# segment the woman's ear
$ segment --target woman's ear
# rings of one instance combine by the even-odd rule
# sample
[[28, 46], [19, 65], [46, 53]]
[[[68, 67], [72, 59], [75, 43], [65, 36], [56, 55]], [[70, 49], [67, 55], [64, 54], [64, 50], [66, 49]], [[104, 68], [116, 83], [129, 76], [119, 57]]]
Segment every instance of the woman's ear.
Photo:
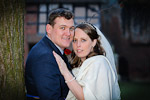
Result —
[[52, 29], [52, 26], [49, 24], [46, 25], [46, 30], [47, 34], [50, 34]]
[[94, 48], [97, 42], [97, 39], [94, 39], [92, 45]]

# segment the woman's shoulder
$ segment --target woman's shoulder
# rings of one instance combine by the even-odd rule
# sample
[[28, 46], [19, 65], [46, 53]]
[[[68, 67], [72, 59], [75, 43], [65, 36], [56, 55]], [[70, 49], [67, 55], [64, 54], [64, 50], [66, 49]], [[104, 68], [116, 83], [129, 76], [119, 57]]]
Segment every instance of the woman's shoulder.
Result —
[[84, 67], [95, 66], [108, 65], [109, 61], [108, 60], [105, 56], [101, 55], [96, 55], [98, 56], [94, 56], [89, 58], [84, 61], [81, 67]]
[[[98, 67], [100, 68], [106, 66], [104, 67], [109, 66], [110, 66], [110, 63], [108, 59], [106, 59], [108, 58], [102, 55], [99, 55], [95, 56], [88, 58], [84, 65], [87, 65], [85, 64], [93, 66]], [[102, 67], [99, 67], [100, 66]]]
[[96, 55], [98, 56], [94, 56], [87, 59], [84, 61], [87, 62], [93, 61], [96, 62], [107, 61], [108, 60], [105, 56], [101, 55]]

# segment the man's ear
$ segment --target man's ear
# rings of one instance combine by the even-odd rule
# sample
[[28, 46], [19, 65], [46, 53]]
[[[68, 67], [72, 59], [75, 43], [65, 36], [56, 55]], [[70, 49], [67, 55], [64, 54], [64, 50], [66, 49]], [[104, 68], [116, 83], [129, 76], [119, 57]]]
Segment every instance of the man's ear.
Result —
[[52, 26], [49, 24], [47, 24], [46, 27], [46, 31], [47, 33], [51, 33], [52, 29]]

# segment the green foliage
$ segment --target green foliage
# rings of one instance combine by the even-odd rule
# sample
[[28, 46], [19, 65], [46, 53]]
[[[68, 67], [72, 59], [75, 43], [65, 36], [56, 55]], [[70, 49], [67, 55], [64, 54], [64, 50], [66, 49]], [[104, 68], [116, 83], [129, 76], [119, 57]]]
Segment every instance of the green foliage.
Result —
[[25, 93], [24, 82], [24, 76], [23, 57], [24, 49], [23, 45], [24, 39], [23, 32], [24, 27], [23, 23], [24, 19], [24, 0], [1, 0], [0, 5], [0, 100], [23, 100], [24, 98]]

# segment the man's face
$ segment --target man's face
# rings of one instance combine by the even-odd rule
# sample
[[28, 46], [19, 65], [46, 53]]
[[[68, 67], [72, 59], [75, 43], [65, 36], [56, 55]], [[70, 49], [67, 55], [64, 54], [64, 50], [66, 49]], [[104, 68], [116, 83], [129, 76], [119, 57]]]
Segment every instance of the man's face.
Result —
[[55, 23], [53, 27], [52, 26], [48, 24], [47, 27], [47, 34], [54, 44], [58, 45], [62, 50], [63, 50], [68, 47], [69, 47], [70, 44], [73, 38], [74, 32], [74, 23], [73, 19], [68, 20], [63, 17], [58, 17], [55, 19]]

